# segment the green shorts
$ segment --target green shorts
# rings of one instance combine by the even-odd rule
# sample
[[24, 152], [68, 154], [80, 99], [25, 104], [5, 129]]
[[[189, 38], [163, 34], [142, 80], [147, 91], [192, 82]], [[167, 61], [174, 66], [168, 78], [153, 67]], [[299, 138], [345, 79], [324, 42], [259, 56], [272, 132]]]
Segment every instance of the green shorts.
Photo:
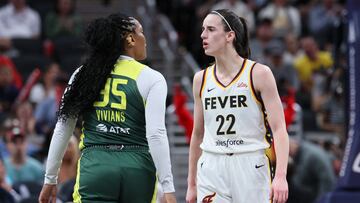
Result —
[[120, 149], [101, 147], [96, 146], [83, 149], [82, 154], [78, 162], [77, 176], [73, 196], [75, 203], [146, 203], [155, 202], [156, 198], [156, 192], [155, 188], [156, 180], [156, 170], [151, 156], [147, 148], [129, 148], [125, 147]]

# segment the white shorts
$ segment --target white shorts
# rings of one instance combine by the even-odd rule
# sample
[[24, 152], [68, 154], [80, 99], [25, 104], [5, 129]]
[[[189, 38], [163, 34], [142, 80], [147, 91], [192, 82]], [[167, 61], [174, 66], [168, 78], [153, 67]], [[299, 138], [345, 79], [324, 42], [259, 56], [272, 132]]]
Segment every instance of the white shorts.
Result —
[[270, 202], [269, 198], [271, 186], [270, 169], [268, 159], [263, 151], [258, 151], [258, 152], [235, 154], [231, 155], [203, 152], [197, 164], [197, 203], [250, 203], [261, 203]]

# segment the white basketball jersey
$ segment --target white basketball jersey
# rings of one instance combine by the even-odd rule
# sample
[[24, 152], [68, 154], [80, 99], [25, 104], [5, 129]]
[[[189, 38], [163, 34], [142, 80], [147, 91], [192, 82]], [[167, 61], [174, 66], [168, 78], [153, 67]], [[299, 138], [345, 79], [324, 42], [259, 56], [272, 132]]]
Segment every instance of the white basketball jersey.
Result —
[[263, 104], [257, 97], [252, 83], [251, 71], [256, 62], [245, 59], [238, 73], [229, 85], [225, 86], [216, 78], [216, 66], [214, 65], [207, 68], [204, 72], [200, 95], [202, 101], [204, 116], [204, 136], [202, 144], [199, 146], [205, 151], [215, 153], [237, 153], [250, 152], [269, 148], [269, 144], [265, 138], [267, 133], [266, 116]]

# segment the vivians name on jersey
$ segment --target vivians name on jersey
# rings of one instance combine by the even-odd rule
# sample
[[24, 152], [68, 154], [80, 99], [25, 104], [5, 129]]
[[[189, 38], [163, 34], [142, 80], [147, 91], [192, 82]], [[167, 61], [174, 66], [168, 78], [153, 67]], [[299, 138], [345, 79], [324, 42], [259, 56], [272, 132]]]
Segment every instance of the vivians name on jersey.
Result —
[[208, 108], [212, 109], [225, 108], [225, 107], [236, 108], [247, 107], [246, 101], [247, 99], [248, 98], [244, 95], [230, 95], [232, 96], [218, 97], [207, 97], [204, 99], [205, 103], [205, 110], [208, 110]]
[[115, 122], [125, 122], [125, 113], [123, 111], [109, 110], [96, 110], [97, 119], [98, 121]]

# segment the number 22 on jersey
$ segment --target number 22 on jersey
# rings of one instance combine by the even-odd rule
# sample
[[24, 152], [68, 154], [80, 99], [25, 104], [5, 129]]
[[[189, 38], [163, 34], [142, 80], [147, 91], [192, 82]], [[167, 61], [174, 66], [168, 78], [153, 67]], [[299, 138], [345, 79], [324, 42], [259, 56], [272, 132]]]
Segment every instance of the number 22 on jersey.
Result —
[[103, 100], [94, 102], [94, 107], [104, 107], [108, 105], [110, 100], [110, 93], [115, 96], [121, 97], [120, 98], [120, 102], [111, 102], [110, 105], [111, 108], [122, 110], [125, 110], [127, 104], [126, 95], [124, 91], [118, 90], [118, 86], [121, 85], [126, 85], [129, 81], [125, 79], [115, 78], [108, 78], [107, 81], [103, 90], [101, 90], [100, 95], [103, 95]]

